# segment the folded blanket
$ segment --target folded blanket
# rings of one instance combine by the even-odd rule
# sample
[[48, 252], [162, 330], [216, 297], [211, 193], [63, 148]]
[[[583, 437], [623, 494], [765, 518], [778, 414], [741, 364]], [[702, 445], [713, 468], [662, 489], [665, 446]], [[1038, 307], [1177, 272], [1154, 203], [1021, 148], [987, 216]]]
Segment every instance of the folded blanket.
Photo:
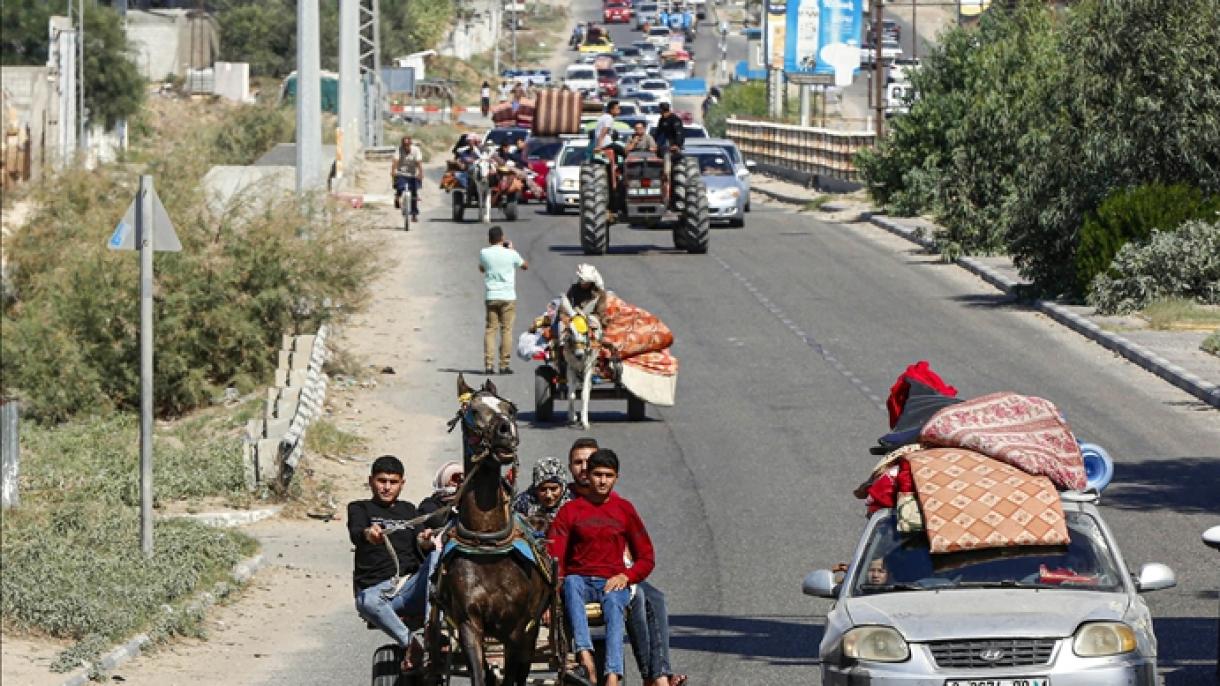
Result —
[[1047, 477], [1030, 475], [1012, 466], [972, 451], [955, 448], [937, 448], [907, 455], [932, 554], [939, 554], [981, 549], [1026, 546], [1066, 545], [1069, 541], [1066, 523], [1057, 491]]
[[1055, 405], [1046, 399], [1007, 392], [1000, 392], [983, 396], [944, 408], [938, 412], [924, 425], [918, 440], [925, 445], [965, 448], [1010, 464], [1030, 474], [1046, 476], [1061, 489], [1078, 490], [1085, 488], [1086, 476], [1082, 457], [1078, 443]]

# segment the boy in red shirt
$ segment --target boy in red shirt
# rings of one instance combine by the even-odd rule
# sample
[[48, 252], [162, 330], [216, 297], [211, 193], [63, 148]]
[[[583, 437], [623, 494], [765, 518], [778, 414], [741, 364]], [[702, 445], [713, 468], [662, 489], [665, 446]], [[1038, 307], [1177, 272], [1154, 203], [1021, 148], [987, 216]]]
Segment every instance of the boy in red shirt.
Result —
[[[605, 686], [618, 686], [623, 676], [623, 643], [625, 632], [625, 609], [630, 599], [629, 585], [643, 581], [655, 567], [654, 549], [646, 529], [633, 505], [613, 492], [619, 473], [619, 460], [613, 450], [599, 449], [589, 457], [587, 466], [589, 487], [582, 496], [565, 504], [557, 514], [551, 529], [551, 552], [558, 561], [566, 613], [573, 632], [573, 643], [578, 657], [590, 676], [594, 674], [593, 647], [584, 606], [594, 602], [601, 603], [606, 629]], [[633, 564], [629, 569], [624, 562], [624, 551], [630, 551]]]

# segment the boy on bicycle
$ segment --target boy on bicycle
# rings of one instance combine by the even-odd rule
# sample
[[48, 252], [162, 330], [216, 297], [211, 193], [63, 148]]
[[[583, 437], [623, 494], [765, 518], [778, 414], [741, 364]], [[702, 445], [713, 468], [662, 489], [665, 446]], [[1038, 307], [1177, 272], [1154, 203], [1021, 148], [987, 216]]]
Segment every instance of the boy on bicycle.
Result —
[[395, 193], [395, 209], [401, 208], [401, 196], [405, 189], [411, 189], [411, 203], [410, 212], [412, 221], [418, 221], [418, 198], [423, 175], [422, 158], [422, 151], [418, 146], [414, 146], [409, 136], [404, 136], [401, 140], [400, 145], [394, 156], [392, 163], [392, 181]]

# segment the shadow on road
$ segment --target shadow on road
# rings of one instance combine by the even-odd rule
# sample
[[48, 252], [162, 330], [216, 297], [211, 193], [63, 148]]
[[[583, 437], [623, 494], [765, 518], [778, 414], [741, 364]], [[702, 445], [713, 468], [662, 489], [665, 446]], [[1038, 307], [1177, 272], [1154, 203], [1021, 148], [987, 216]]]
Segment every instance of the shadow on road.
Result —
[[[680, 254], [685, 254], [686, 251], [677, 249], [672, 246], [663, 246], [652, 244], [616, 244], [612, 243], [607, 251], [607, 255], [637, 255], [653, 253]], [[553, 245], [548, 247], [549, 251], [560, 255], [577, 256], [584, 256], [583, 249], [578, 245]]]
[[[547, 431], [559, 429], [584, 430], [578, 425], [568, 426], [567, 419], [566, 400], [556, 400], [554, 420], [547, 422], [541, 422], [537, 420], [533, 411], [520, 411], [517, 418], [523, 422], [528, 422], [531, 428]], [[660, 420], [648, 418], [638, 421], [633, 421], [629, 419], [625, 411], [604, 411], [600, 412], [590, 411], [589, 415], [591, 427], [597, 424], [621, 424], [628, 423], [646, 425]]]
[[1010, 294], [1000, 293], [987, 293], [985, 294], [969, 294], [954, 296], [948, 299], [970, 308], [983, 309], [1030, 310], [1030, 306], [1020, 303], [1018, 298]]
[[[1209, 686], [1220, 683], [1216, 669], [1217, 659], [1217, 618], [1198, 618], [1158, 617], [1153, 620], [1158, 642], [1158, 663], [1163, 673], [1165, 686]], [[1214, 602], [1210, 606], [1216, 608]]]
[[684, 615], [670, 615], [671, 648], [710, 653], [734, 655], [746, 659], [787, 666], [817, 666], [817, 650], [823, 634], [823, 627], [814, 618], [806, 616], [748, 616]]
[[1152, 459], [1134, 463], [1121, 462], [1116, 464], [1114, 481], [1106, 490], [1105, 499], [1106, 505], [1131, 510], [1170, 510], [1182, 513], [1220, 513], [1220, 503], [1213, 485], [1220, 482], [1220, 460], [1215, 457], [1183, 457], [1168, 459]]

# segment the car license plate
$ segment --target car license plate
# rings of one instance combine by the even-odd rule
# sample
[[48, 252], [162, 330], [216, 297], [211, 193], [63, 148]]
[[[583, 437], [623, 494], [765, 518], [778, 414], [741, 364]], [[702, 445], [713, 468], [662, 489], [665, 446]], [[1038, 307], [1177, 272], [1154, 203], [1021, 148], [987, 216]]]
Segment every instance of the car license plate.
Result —
[[945, 686], [1050, 686], [1050, 679], [1041, 677], [1037, 678], [1029, 678], [976, 679], [950, 679], [945, 682]]

